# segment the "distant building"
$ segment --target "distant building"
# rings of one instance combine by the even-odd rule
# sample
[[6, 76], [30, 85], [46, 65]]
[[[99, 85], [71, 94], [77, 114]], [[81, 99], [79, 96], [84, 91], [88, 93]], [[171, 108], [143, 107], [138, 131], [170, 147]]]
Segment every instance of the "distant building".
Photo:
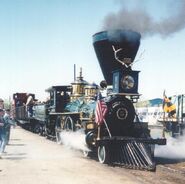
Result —
[[141, 122], [148, 122], [149, 125], [157, 125], [158, 123], [158, 119], [162, 118], [163, 112], [162, 103], [163, 105], [163, 99], [159, 98], [156, 98], [154, 99], [142, 101], [139, 101], [139, 102], [135, 104], [136, 109], [136, 113], [138, 117]]
[[137, 102], [136, 107], [157, 107], [162, 106], [163, 102], [163, 99], [159, 98], [154, 98], [154, 99], [142, 101]]

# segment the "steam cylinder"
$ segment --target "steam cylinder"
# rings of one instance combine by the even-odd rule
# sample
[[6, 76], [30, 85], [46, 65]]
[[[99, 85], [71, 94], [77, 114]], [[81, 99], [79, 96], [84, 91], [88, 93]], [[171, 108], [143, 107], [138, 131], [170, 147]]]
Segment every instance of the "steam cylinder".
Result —
[[95, 51], [97, 57], [103, 74], [105, 79], [106, 80], [108, 85], [112, 85], [112, 71], [120, 69], [123, 65], [115, 59], [113, 47], [117, 50], [122, 49], [120, 58], [130, 58], [132, 63], [133, 62], [137, 53], [140, 44], [140, 40], [141, 36], [138, 32], [136, 32], [129, 30], [109, 30], [111, 31], [107, 31], [99, 32], [93, 35], [93, 43]]

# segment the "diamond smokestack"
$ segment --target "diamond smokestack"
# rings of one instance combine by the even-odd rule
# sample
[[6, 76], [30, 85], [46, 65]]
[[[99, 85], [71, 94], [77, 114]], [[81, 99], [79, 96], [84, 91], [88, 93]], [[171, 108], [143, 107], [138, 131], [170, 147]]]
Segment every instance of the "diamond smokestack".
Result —
[[124, 66], [117, 60], [116, 61], [114, 49], [117, 50], [121, 49], [120, 50], [119, 55], [118, 57], [122, 60], [129, 60], [131, 64], [134, 60], [138, 50], [140, 44], [140, 40], [141, 36], [138, 32], [136, 32], [129, 30], [110, 30], [112, 31], [107, 31], [99, 32], [94, 35], [93, 36], [93, 43], [96, 54], [103, 74], [106, 81], [107, 81], [108, 85], [112, 85], [112, 71], [119, 69]]

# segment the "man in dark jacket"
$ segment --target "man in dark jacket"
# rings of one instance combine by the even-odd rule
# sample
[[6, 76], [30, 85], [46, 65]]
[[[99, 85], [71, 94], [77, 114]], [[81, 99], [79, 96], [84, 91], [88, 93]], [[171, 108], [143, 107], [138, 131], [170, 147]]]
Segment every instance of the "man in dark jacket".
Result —
[[15, 126], [15, 124], [13, 120], [11, 119], [10, 114], [10, 109], [6, 109], [5, 112], [4, 116], [3, 116], [5, 123], [5, 127], [6, 141], [6, 146], [9, 142], [10, 136], [10, 133], [11, 125]]

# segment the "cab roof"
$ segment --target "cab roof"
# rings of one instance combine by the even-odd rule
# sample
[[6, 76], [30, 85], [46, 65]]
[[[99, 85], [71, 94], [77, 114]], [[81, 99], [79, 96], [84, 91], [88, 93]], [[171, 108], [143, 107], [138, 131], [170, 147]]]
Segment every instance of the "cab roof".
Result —
[[70, 85], [65, 85], [61, 86], [52, 86], [45, 90], [46, 92], [57, 91], [63, 91], [70, 92], [72, 88], [71, 87]]

